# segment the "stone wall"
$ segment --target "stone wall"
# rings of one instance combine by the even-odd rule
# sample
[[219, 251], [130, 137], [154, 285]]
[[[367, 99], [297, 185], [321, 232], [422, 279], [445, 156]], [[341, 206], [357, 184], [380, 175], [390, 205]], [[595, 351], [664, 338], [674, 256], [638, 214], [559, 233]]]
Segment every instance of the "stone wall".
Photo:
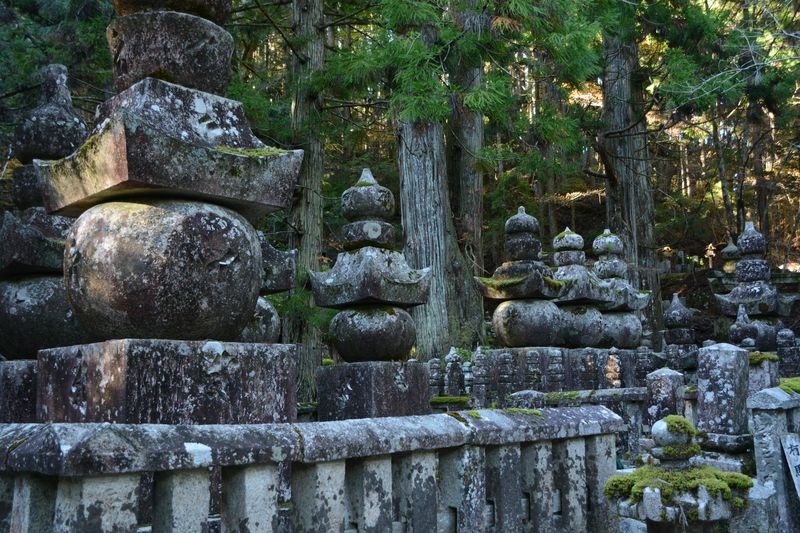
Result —
[[[611, 517], [601, 489], [614, 472], [616, 461], [614, 434], [622, 428], [622, 419], [602, 406], [583, 407], [468, 411], [420, 416], [292, 424], [189, 426], [102, 424], [9, 424], [0, 426], [0, 453], [5, 459], [0, 465], [0, 531], [136, 531], [142, 524], [137, 515], [154, 516], [153, 531], [202, 531], [221, 525], [225, 531], [373, 531], [440, 532], [519, 531], [609, 531]], [[218, 501], [219, 518], [211, 516], [212, 501]]]

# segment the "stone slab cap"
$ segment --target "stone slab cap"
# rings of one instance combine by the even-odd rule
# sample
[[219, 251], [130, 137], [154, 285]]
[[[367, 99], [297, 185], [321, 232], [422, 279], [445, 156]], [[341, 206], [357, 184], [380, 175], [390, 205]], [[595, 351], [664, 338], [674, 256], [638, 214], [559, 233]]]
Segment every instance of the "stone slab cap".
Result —
[[788, 410], [800, 407], [800, 394], [790, 394], [779, 387], [764, 389], [747, 398], [747, 405], [748, 409], [759, 410]]
[[616, 278], [606, 279], [601, 282], [605, 289], [606, 295], [611, 301], [600, 305], [600, 309], [607, 311], [637, 311], [645, 309], [649, 303], [652, 296], [651, 291], [641, 291], [631, 286], [627, 280]]
[[754, 316], [774, 314], [778, 308], [779, 295], [777, 289], [766, 281], [757, 281], [749, 283], [741, 284], [733, 288], [729, 294], [715, 294], [717, 302], [723, 315], [733, 317], [737, 316], [740, 305], [744, 307], [748, 315]]
[[112, 0], [117, 15], [123, 16], [145, 11], [174, 11], [192, 14], [208, 19], [219, 25], [225, 24], [231, 14], [232, 6], [231, 0]]
[[574, 407], [546, 408], [535, 410], [520, 409], [486, 410], [458, 412], [459, 420], [472, 432], [468, 443], [478, 445], [502, 445], [511, 443], [580, 437], [593, 435], [613, 433], [623, 430], [624, 424], [622, 418], [606, 407], [597, 405]]
[[506, 263], [497, 269], [491, 278], [473, 277], [484, 298], [499, 300], [524, 299], [549, 299], [558, 297], [563, 291], [566, 284], [552, 279], [552, 272], [543, 263], [536, 261], [520, 261], [513, 265]]
[[259, 148], [242, 150], [198, 145], [174, 136], [127, 110], [119, 110], [99, 125], [94, 134], [79, 150], [67, 158], [53, 162], [36, 161], [44, 188], [45, 205], [50, 212], [76, 217], [91, 206], [111, 200], [145, 196], [160, 196], [196, 199], [229, 207], [255, 223], [266, 214], [289, 205], [304, 154], [301, 150], [287, 151]]
[[102, 474], [193, 469], [213, 466], [230, 466], [277, 462], [295, 459], [299, 450], [298, 436], [290, 424], [242, 425], [133, 425], [104, 423], [100, 424], [7, 424], [0, 427], [0, 472], [25, 472], [64, 476], [84, 476]]
[[430, 450], [460, 446], [467, 444], [470, 431], [454, 418], [445, 414], [432, 415], [376, 418], [294, 424], [303, 446], [299, 461], [309, 463], [422, 450]]
[[246, 423], [292, 422], [296, 415], [295, 379], [296, 365], [295, 345], [238, 343], [211, 341], [185, 341], [154, 339], [122, 339], [39, 351], [38, 421], [62, 422], [168, 423], [173, 424]]
[[342, 308], [355, 304], [381, 303], [399, 307], [410, 307], [427, 303], [432, 275], [430, 268], [416, 270], [409, 267], [401, 253], [369, 246], [352, 252], [339, 253], [333, 268], [324, 272], [309, 272], [315, 302], [319, 307]]
[[278, 250], [269, 243], [264, 233], [259, 231], [258, 234], [261, 246], [264, 274], [261, 292], [263, 294], [270, 294], [288, 291], [294, 287], [298, 250], [290, 250], [286, 251]]
[[119, 92], [147, 77], [156, 77], [189, 87], [217, 94], [225, 93], [230, 77], [230, 63], [234, 45], [232, 36], [221, 27], [206, 19], [188, 14], [169, 11], [157, 11], [133, 14], [114, 19], [107, 28], [107, 38], [112, 55], [114, 85]]

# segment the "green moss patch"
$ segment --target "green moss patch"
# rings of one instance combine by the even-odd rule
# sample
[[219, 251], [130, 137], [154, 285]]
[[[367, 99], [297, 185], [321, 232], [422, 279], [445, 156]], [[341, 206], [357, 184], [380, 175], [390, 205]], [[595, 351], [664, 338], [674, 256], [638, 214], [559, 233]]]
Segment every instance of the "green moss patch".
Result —
[[668, 429], [671, 433], [686, 434], [684, 435], [696, 436], [700, 434], [693, 425], [687, 419], [682, 416], [676, 415], [669, 415], [664, 418], [664, 420], [667, 424]]
[[506, 408], [501, 411], [507, 414], [522, 414], [530, 416], [542, 416], [541, 411], [535, 409], [515, 408]]
[[430, 403], [433, 405], [444, 405], [457, 404], [462, 405], [466, 404], [471, 400], [470, 396], [436, 396], [430, 399]]
[[751, 366], [756, 366], [760, 364], [765, 361], [778, 362], [779, 358], [776, 354], [768, 352], [763, 352], [756, 351], [749, 353], [749, 361]]
[[668, 446], [664, 446], [662, 449], [664, 456], [671, 458], [686, 458], [695, 456], [701, 453], [701, 449], [699, 445], [695, 443], [690, 443], [688, 444], [683, 444]]
[[474, 419], [481, 419], [482, 417], [479, 411], [474, 410], [465, 411], [467, 415]]
[[650, 465], [639, 468], [631, 474], [612, 476], [605, 485], [604, 494], [609, 498], [622, 498], [629, 499], [633, 502], [640, 502], [645, 488], [657, 488], [661, 490], [661, 496], [663, 504], [669, 504], [673, 497], [683, 493], [694, 493], [700, 486], [704, 486], [712, 498], [721, 494], [724, 500], [730, 500], [734, 492], [745, 492], [754, 485], [752, 479], [746, 475], [730, 472], [724, 472], [711, 467], [696, 467], [685, 470], [668, 470]]
[[262, 157], [282, 155], [289, 151], [277, 148], [268, 146], [262, 148], [248, 149], [242, 149], [225, 146], [219, 146], [215, 148], [217, 151], [229, 154], [253, 157]]
[[800, 377], [793, 377], [789, 378], [780, 378], [780, 388], [789, 394], [800, 394]]
[[333, 359], [329, 358], [323, 358], [321, 361], [321, 365], [324, 366], [332, 366], [336, 363], [335, 362]]
[[519, 277], [503, 278], [498, 279], [490, 277], [479, 277], [479, 282], [485, 286], [496, 290], [500, 290], [518, 285], [526, 280], [527, 276], [517, 276]]

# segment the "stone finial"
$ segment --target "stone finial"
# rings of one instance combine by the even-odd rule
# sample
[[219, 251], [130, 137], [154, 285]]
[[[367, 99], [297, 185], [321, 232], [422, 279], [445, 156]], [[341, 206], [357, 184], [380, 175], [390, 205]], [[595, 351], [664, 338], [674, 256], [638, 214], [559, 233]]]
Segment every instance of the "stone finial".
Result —
[[598, 277], [602, 279], [619, 278], [625, 278], [627, 274], [627, 265], [620, 257], [623, 253], [624, 249], [622, 241], [617, 235], [611, 233], [609, 229], [605, 229], [604, 232], [594, 239], [592, 246], [594, 252], [600, 259], [593, 265], [593, 270]]
[[341, 237], [342, 246], [348, 251], [366, 246], [375, 246], [385, 248], [392, 248], [395, 242], [394, 227], [386, 221], [394, 214], [395, 202], [393, 193], [387, 188], [379, 185], [369, 169], [365, 168], [355, 185], [347, 189], [343, 194], [341, 200], [342, 211], [345, 217], [352, 222], [343, 226]]
[[734, 260], [739, 259], [741, 255], [739, 249], [733, 241], [733, 240], [730, 236], [728, 239], [728, 244], [721, 250], [720, 255], [722, 259], [727, 260]]
[[677, 293], [674, 292], [671, 303], [664, 313], [664, 325], [668, 328], [690, 328], [692, 325], [693, 314], [691, 310], [684, 306]]
[[27, 114], [18, 124], [15, 131], [15, 144], [14, 149], [15, 157], [24, 163], [29, 163], [34, 159], [60, 159], [70, 154], [78, 148], [87, 134], [87, 128], [82, 119], [75, 113], [67, 83], [67, 70], [65, 66], [56, 64], [42, 68], [36, 75], [36, 79], [41, 83], [41, 93], [39, 105]]
[[621, 256], [624, 250], [623, 243], [620, 237], [609, 230], [611, 229], [605, 229], [604, 232], [597, 236], [594, 240], [592, 246], [594, 253], [599, 256], [609, 255], [616, 256]]
[[574, 232], [567, 226], [564, 231], [557, 235], [553, 240], [552, 244], [554, 249], [558, 251], [566, 251], [570, 250], [579, 251], [583, 250], [584, 244], [584, 240], [582, 236]]
[[759, 256], [764, 254], [766, 247], [766, 243], [762, 234], [756, 230], [753, 221], [746, 221], [744, 230], [739, 236], [737, 242], [737, 246], [742, 256], [757, 255]]
[[539, 223], [536, 218], [526, 213], [524, 207], [520, 206], [517, 214], [508, 219], [505, 224], [506, 239], [505, 246], [506, 254], [509, 261], [534, 261], [538, 260], [541, 249], [541, 242], [534, 236], [539, 228]]

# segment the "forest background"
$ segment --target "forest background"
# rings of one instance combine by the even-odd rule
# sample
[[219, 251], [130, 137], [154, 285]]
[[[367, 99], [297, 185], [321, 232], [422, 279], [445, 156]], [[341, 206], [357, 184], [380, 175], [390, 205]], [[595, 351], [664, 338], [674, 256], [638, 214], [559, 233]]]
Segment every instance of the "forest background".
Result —
[[[431, 302], [415, 311], [418, 358], [444, 354], [452, 346], [468, 348], [487, 343], [484, 306], [471, 277], [488, 276], [503, 260], [504, 221], [521, 205], [540, 220], [545, 256], [552, 238], [568, 226], [589, 242], [607, 227], [622, 235], [633, 282], [660, 294], [665, 277], [657, 274], [658, 262], [680, 251], [703, 258], [710, 244], [719, 252], [751, 219], [767, 238], [769, 256], [775, 265], [797, 269], [800, 250], [800, 138], [798, 130], [800, 6], [792, 0], [366, 0], [233, 0], [233, 15], [225, 27], [236, 39], [228, 97], [242, 101], [255, 133], [271, 146], [305, 148], [306, 157], [292, 209], [271, 215], [262, 226], [275, 245], [300, 249], [298, 289], [273, 300], [284, 318], [283, 341], [303, 343], [300, 377], [305, 398], [313, 398], [313, 372], [324, 353], [326, 327], [331, 314], [310, 304], [305, 271], [329, 268], [338, 252], [337, 233], [343, 222], [338, 199], [367, 166], [398, 198], [397, 228], [410, 266], [434, 268]], [[18, 116], [36, 105], [37, 88], [31, 74], [53, 61], [68, 65], [75, 105], [91, 124], [96, 106], [111, 96], [111, 62], [104, 31], [113, 14], [112, 2], [92, 0], [5, 0], [0, 6], [0, 161], [5, 177], [15, 167], [11, 143]], [[648, 310], [647, 328], [658, 331], [661, 297]]]

